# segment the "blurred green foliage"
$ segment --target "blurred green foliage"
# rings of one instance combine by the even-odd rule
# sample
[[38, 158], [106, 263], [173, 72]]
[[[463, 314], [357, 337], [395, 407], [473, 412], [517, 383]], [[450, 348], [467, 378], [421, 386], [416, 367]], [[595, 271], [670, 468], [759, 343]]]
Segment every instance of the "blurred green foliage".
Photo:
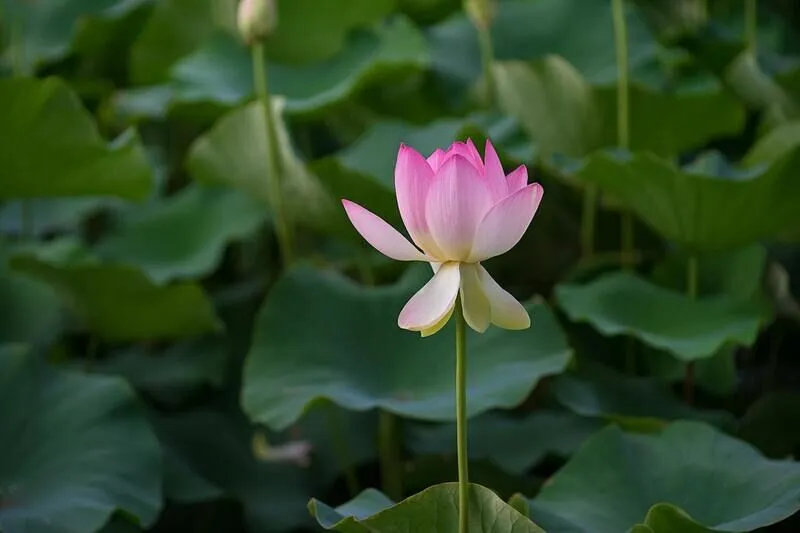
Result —
[[[253, 57], [236, 31], [236, 0], [0, 0], [0, 533], [184, 532], [452, 532], [456, 523], [452, 326], [425, 340], [396, 326], [397, 312], [430, 275], [428, 266], [394, 264], [368, 247], [348, 223], [338, 200], [354, 200], [400, 227], [393, 186], [393, 161], [402, 142], [427, 154], [458, 139], [493, 140], [508, 171], [523, 163], [546, 190], [541, 210], [518, 247], [485, 265], [530, 310], [533, 328], [520, 332], [493, 329], [468, 339], [472, 533], [669, 533], [798, 531], [800, 502], [800, 410], [800, 8], [782, 0], [626, 0], [625, 5], [627, 76], [620, 74], [611, 0], [497, 0], [487, 41], [456, 0], [277, 0], [278, 27], [263, 45], [275, 120], [269, 129], [256, 94]], [[277, 242], [273, 168], [278, 168], [296, 262], [287, 266]], [[268, 165], [269, 145], [277, 146], [277, 167]]]

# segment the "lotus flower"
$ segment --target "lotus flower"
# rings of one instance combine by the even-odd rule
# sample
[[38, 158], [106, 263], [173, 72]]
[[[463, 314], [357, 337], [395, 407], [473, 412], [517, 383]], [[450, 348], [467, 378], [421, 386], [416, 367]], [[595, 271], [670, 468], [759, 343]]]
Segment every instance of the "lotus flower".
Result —
[[484, 332], [491, 323], [505, 329], [527, 329], [530, 325], [530, 319], [524, 307], [511, 295], [497, 284], [480, 262], [505, 253], [518, 243], [531, 222], [543, 195], [543, 188], [538, 184], [527, 185], [527, 169], [522, 165], [507, 176], [491, 143], [486, 141], [485, 162], [472, 142], [455, 142], [447, 152], [438, 149], [427, 159], [410, 147], [401, 144], [395, 168], [395, 188], [400, 214], [414, 244], [379, 217], [355, 203], [343, 199], [344, 207], [351, 222], [364, 239], [384, 255], [400, 261], [424, 261], [431, 264], [435, 276], [406, 303], [399, 316], [398, 324], [401, 328], [420, 332], [424, 336], [432, 335], [441, 329], [449, 320], [459, 296], [466, 322], [475, 331]]

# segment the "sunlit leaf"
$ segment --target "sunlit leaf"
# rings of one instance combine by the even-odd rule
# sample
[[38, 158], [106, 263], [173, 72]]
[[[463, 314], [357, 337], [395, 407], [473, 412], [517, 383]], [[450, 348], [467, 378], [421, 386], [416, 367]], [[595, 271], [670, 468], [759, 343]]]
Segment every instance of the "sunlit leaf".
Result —
[[[385, 496], [374, 490], [366, 490], [353, 500], [337, 508], [332, 508], [314, 499], [309, 504], [309, 509], [323, 528], [344, 533], [414, 533], [435, 527], [436, 533], [454, 533], [458, 532], [457, 483], [446, 483], [431, 487], [395, 505]], [[543, 530], [502, 500], [488, 488], [478, 485], [470, 484], [470, 511], [468, 526], [470, 533], [543, 533]]]
[[148, 197], [153, 185], [153, 173], [135, 133], [129, 130], [110, 145], [101, 138], [93, 121], [71, 90], [56, 77], [42, 80], [26, 79], [0, 79], [0, 137], [16, 141], [0, 143], [0, 199], [69, 196], [90, 196], [107, 195], [132, 200], [142, 200]]
[[[455, 415], [453, 384], [453, 324], [428, 339], [401, 329], [395, 324], [401, 307], [429, 275], [428, 268], [415, 269], [397, 285], [378, 288], [363, 287], [335, 273], [299, 267], [290, 272], [273, 287], [256, 320], [255, 335], [245, 367], [242, 401], [244, 409], [253, 420], [281, 429], [293, 423], [313, 404], [326, 399], [352, 410], [384, 409], [403, 416], [427, 420], [451, 421]], [[510, 331], [493, 328], [480, 335], [470, 335], [469, 366], [470, 394], [468, 410], [471, 416], [496, 407], [513, 407], [520, 403], [543, 376], [560, 372], [569, 360], [570, 350], [554, 316], [544, 303], [536, 302], [527, 306], [534, 325], [526, 331]]]

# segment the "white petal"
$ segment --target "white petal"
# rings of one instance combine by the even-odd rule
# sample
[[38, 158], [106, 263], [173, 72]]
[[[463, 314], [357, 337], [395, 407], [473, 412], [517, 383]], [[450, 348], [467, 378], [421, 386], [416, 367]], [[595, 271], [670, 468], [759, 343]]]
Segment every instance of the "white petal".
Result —
[[491, 317], [491, 309], [489, 300], [484, 292], [478, 271], [479, 265], [464, 263], [460, 263], [461, 283], [461, 287], [460, 291], [462, 308], [466, 322], [475, 331], [482, 333], [488, 328]]
[[400, 313], [398, 320], [398, 327], [414, 331], [421, 331], [429, 329], [438, 323], [452, 310], [459, 291], [460, 281], [459, 267], [457, 263], [445, 263], [438, 270], [432, 279], [425, 285], [409, 300]]
[[453, 313], [455, 306], [453, 306], [447, 314], [437, 323], [430, 328], [421, 331], [421, 336], [426, 337], [430, 336], [440, 331], [447, 323], [451, 317]]
[[402, 261], [426, 261], [426, 257], [400, 233], [379, 217], [355, 203], [345, 200], [341, 200], [352, 224], [361, 236], [378, 251], [391, 258]]
[[491, 322], [497, 326], [505, 329], [514, 330], [520, 330], [530, 328], [530, 318], [524, 306], [498, 284], [481, 265], [478, 265], [478, 274], [485, 294], [489, 301], [491, 308]]
[[515, 246], [522, 237], [530, 224], [542, 198], [543, 190], [539, 184], [532, 184], [510, 195], [493, 206], [487, 213], [478, 227], [468, 261], [473, 262], [479, 262], [503, 254]]

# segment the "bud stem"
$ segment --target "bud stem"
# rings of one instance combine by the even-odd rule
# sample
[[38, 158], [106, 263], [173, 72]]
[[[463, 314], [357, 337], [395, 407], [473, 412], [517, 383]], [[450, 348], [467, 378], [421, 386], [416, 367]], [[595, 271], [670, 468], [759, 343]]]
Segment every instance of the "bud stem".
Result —
[[267, 176], [270, 200], [277, 232], [277, 237], [284, 266], [289, 266], [293, 260], [291, 229], [284, 208], [282, 184], [283, 172], [277, 129], [270, 94], [268, 88], [268, 82], [263, 43], [257, 42], [252, 45], [251, 50], [253, 65], [254, 86], [256, 94], [263, 110], [267, 145], [266, 149], [267, 159]]

